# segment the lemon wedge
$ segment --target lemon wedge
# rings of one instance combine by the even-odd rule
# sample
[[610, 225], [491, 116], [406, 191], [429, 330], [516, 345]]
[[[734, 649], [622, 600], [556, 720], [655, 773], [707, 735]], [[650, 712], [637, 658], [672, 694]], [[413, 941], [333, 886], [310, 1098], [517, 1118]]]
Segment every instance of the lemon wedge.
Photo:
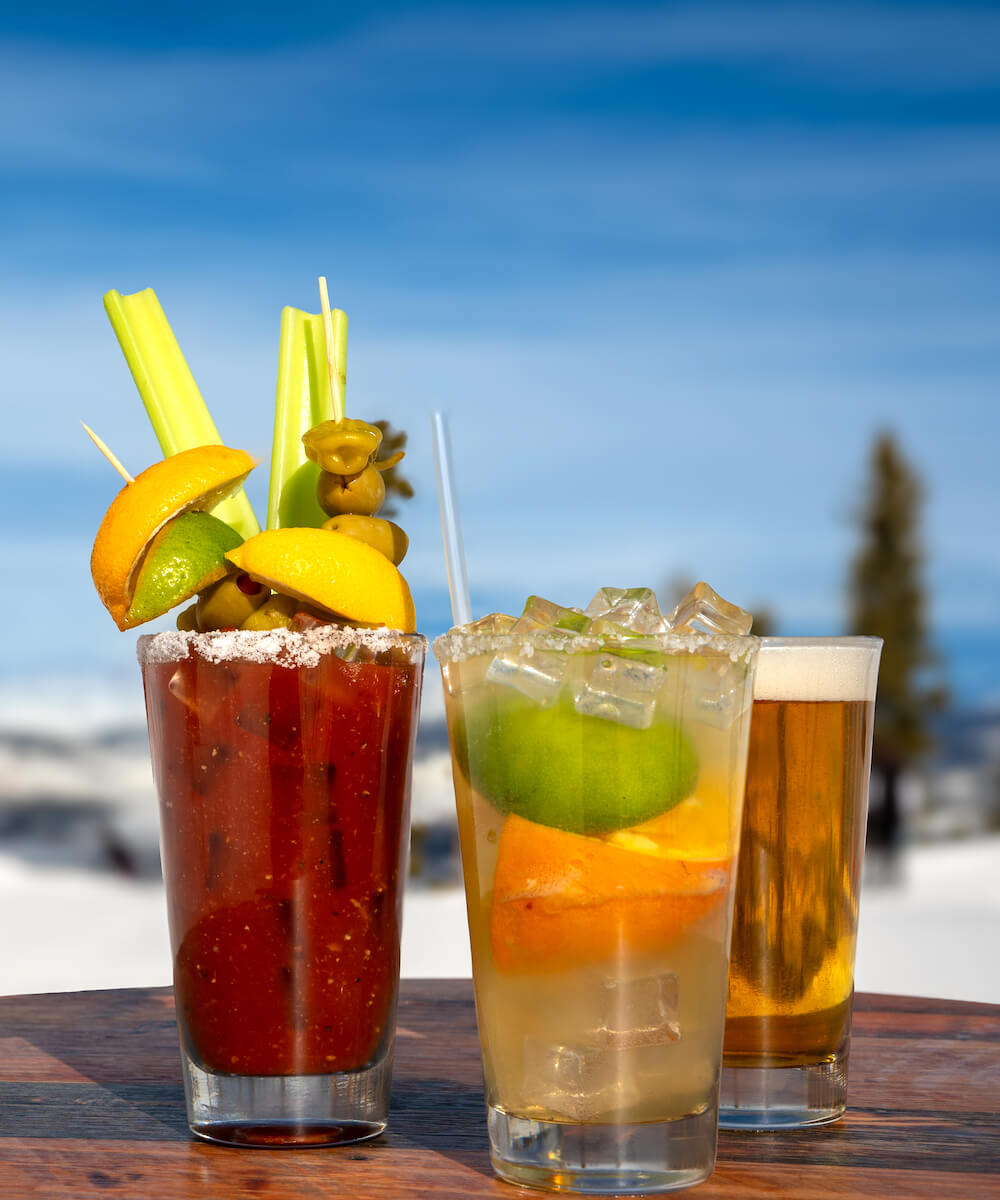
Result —
[[331, 530], [292, 527], [263, 531], [227, 553], [226, 558], [241, 571], [275, 591], [323, 609], [346, 620], [368, 625], [382, 625], [408, 633], [415, 631], [415, 615], [410, 591], [402, 575], [384, 554], [355, 538]]

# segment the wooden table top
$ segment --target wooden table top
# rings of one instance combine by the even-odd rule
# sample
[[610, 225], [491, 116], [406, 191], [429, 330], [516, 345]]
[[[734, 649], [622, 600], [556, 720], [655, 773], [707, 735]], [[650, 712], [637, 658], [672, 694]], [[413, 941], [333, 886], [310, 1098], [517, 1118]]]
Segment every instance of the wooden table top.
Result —
[[[335, 1196], [361, 1200], [541, 1196], [497, 1181], [490, 1168], [471, 984], [468, 980], [403, 981], [390, 1129], [378, 1140], [351, 1147], [276, 1151], [225, 1148], [194, 1140], [186, 1125], [171, 992], [167, 989], [100, 991], [0, 998], [0, 1200], [134, 1197], [143, 1200], [304, 1200]], [[855, 1006], [848, 1115], [835, 1125], [777, 1135], [721, 1131], [717, 1170], [706, 1183], [686, 1193], [700, 1200], [915, 1198], [970, 1200], [1000, 1196], [1000, 1006], [859, 994]]]

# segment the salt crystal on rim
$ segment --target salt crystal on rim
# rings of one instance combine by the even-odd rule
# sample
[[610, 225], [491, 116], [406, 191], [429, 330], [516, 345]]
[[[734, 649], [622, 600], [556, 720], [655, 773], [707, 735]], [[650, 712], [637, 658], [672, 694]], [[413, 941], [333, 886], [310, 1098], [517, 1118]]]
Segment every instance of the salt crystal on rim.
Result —
[[427, 647], [426, 639], [421, 634], [404, 634], [387, 628], [363, 629], [327, 625], [303, 631], [280, 629], [265, 631], [227, 630], [198, 633], [183, 631], [169, 631], [140, 637], [137, 644], [137, 655], [141, 663], [163, 663], [187, 659], [193, 651], [209, 662], [240, 661], [263, 663], [278, 661], [286, 666], [316, 666], [323, 655], [352, 647], [362, 647], [376, 654], [397, 649]]

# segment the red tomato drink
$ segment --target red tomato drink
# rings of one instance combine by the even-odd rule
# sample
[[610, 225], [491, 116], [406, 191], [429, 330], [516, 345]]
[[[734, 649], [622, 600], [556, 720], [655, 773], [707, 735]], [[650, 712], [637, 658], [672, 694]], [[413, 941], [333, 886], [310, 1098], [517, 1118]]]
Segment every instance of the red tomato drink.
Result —
[[197, 1070], [209, 1076], [320, 1076], [365, 1070], [388, 1058], [391, 1047], [399, 968], [401, 890], [405, 868], [410, 774], [424, 645], [421, 637], [329, 626], [302, 633], [161, 634], [140, 644], [154, 770], [161, 803], [162, 849], [174, 962], [174, 989], [183, 1049]]

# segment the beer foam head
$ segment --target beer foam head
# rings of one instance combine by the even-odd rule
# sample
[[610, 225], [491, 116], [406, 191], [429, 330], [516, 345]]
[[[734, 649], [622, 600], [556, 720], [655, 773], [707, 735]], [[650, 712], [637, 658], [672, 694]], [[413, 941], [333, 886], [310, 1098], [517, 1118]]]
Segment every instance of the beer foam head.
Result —
[[850, 701], [874, 699], [879, 655], [881, 644], [878, 639], [858, 638], [831, 639], [809, 638], [764, 638], [757, 662], [753, 697], [759, 700], [804, 701]]

